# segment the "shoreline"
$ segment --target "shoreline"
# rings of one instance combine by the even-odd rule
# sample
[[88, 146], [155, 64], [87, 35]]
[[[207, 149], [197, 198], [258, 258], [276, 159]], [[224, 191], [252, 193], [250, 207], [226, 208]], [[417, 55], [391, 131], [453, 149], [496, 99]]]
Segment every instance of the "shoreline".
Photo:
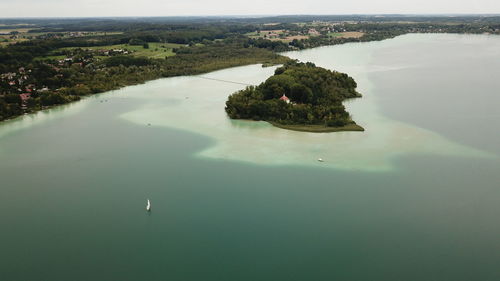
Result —
[[[40, 108], [31, 108], [27, 111], [25, 111], [21, 114], [9, 117], [10, 118], [0, 119], [0, 125], [6, 121], [11, 121], [22, 117], [31, 115], [50, 109], [79, 102], [84, 99], [90, 97], [115, 91], [123, 89], [127, 87], [136, 86], [144, 84], [150, 82], [166, 78], [180, 77], [185, 76], [194, 76], [201, 75], [216, 71], [245, 66], [254, 65], [254, 64], [259, 65], [264, 68], [275, 66], [282, 64], [279, 62], [258, 62], [253, 63], [230, 66], [224, 68], [214, 69], [208, 72], [197, 73], [186, 75], [180, 75], [166, 76], [158, 77], [125, 85], [121, 85], [115, 88], [106, 91], [93, 93], [80, 96], [79, 95], [80, 99], [58, 104], [47, 105]], [[281, 56], [287, 59], [291, 59], [289, 57]]]
[[[83, 98], [96, 95], [118, 90], [131, 86], [134, 86], [144, 84], [148, 82], [153, 81], [164, 78], [201, 75], [215, 71], [227, 69], [234, 67], [245, 66], [255, 64], [259, 64], [263, 67], [270, 67], [282, 64], [279, 57], [273, 59], [261, 61], [257, 60], [255, 62], [251, 63], [246, 62], [238, 65], [230, 65], [226, 67], [213, 69], [207, 72], [195, 73], [190, 74], [186, 75], [182, 75], [162, 76], [133, 83], [129, 84], [121, 85], [103, 92], [98, 92], [80, 96], [81, 99], [63, 103], [59, 104], [54, 104], [35, 109], [34, 107], [30, 110], [21, 114], [4, 119], [0, 119], [0, 126], [4, 121], [13, 120], [27, 115], [31, 115], [44, 110], [48, 109], [78, 102]], [[298, 50], [297, 51], [338, 45], [342, 45], [350, 43], [361, 43], [361, 41], [356, 41], [350, 42], [339, 42], [332, 44], [328, 44], [313, 46], [306, 48]], [[281, 54], [285, 52], [275, 52], [275, 54], [286, 60], [291, 60], [291, 58], [287, 56]], [[366, 42], [381, 41], [394, 38], [405, 34], [401, 34], [394, 37], [385, 38], [381, 40], [375, 39]], [[353, 131], [360, 131], [362, 130], [356, 129]], [[300, 130], [298, 129], [289, 129], [292, 130]], [[365, 129], [359, 127], [363, 130]]]
[[358, 125], [354, 122], [341, 127], [329, 127], [322, 125], [285, 125], [270, 121], [266, 121], [275, 127], [288, 130], [304, 132], [317, 133], [323, 133], [340, 132], [344, 131], [351, 132], [364, 132], [365, 130], [364, 128]]
[[[273, 52], [276, 57], [272, 58], [267, 58], [262, 60], [256, 59], [250, 62], [246, 61], [240, 64], [237, 63], [233, 65], [227, 65], [220, 68], [214, 67], [216, 68], [205, 72], [177, 75], [159, 76], [151, 79], [147, 79], [140, 81], [136, 81], [132, 83], [128, 84], [121, 84], [105, 91], [101, 92], [96, 92], [85, 95], [79, 96], [82, 98], [95, 95], [100, 94], [106, 93], [112, 91], [119, 90], [126, 87], [138, 85], [146, 83], [152, 81], [164, 78], [176, 77], [183, 76], [192, 76], [204, 74], [209, 73], [215, 71], [222, 70], [230, 68], [255, 64], [259, 64], [263, 67], [269, 67], [285, 63], [281, 60], [292, 60], [288, 57], [281, 54], [285, 52]], [[4, 121], [11, 120], [24, 116], [39, 112], [44, 110], [48, 108], [31, 108], [31, 110], [26, 112], [26, 111], [18, 115], [8, 117], [4, 119], [0, 119], [0, 123], [1, 125]], [[343, 41], [327, 44], [322, 44], [315, 46], [310, 46], [306, 48], [302, 49], [296, 50], [295, 51], [299, 51], [309, 49], [338, 45], [342, 45], [350, 43], [360, 43], [364, 41]], [[80, 100], [75, 100], [59, 104], [53, 104], [45, 107], [51, 108], [56, 107], [67, 104], [71, 104]], [[398, 34], [398, 35], [381, 39], [371, 39], [365, 42], [381, 41], [394, 38], [398, 36], [405, 35], [403, 34]], [[295, 50], [288, 50], [287, 52], [293, 51]]]

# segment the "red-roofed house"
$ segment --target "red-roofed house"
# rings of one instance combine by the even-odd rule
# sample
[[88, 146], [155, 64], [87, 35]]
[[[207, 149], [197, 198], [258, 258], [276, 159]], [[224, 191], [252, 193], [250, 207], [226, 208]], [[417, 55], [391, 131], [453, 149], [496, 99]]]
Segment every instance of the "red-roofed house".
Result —
[[280, 97], [280, 100], [287, 102], [285, 103], [290, 103], [290, 100], [284, 93], [282, 97]]
[[31, 93], [22, 93], [21, 95], [20, 93], [20, 97], [22, 101], [23, 102], [24, 102], [30, 98], [31, 97]]

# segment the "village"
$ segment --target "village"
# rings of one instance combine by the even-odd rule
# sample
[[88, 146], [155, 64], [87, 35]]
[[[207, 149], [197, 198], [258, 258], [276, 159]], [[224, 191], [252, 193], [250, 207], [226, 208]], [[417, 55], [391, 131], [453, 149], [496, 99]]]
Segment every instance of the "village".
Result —
[[309, 24], [299, 23], [288, 25], [284, 28], [280, 28], [272, 29], [279, 25], [271, 24], [264, 25], [261, 29], [246, 34], [249, 38], [256, 39], [262, 38], [263, 39], [267, 39], [273, 41], [279, 41], [287, 43], [299, 41], [321, 36], [329, 37], [348, 38], [359, 38], [365, 34], [362, 32], [349, 32], [346, 28], [344, 22], [329, 22], [315, 21]]
[[[21, 110], [25, 113], [30, 112], [31, 99], [41, 97], [45, 94], [57, 93], [65, 89], [60, 87], [65, 78], [65, 72], [71, 69], [75, 71], [79, 71], [89, 66], [92, 71], [97, 71], [105, 67], [95, 64], [100, 60], [105, 57], [131, 54], [132, 52], [125, 49], [101, 49], [95, 50], [78, 48], [78, 49], [65, 50], [65, 54], [58, 59], [53, 58], [48, 60], [38, 61], [36, 67], [32, 65], [20, 67], [14, 72], [9, 72], [0, 74], [0, 97], [4, 98], [8, 103], [19, 104]], [[58, 87], [41, 82], [36, 78], [40, 76], [40, 68], [45, 70], [45, 74], [53, 74], [53, 76], [48, 78], [56, 83]]]
[[[85, 68], [93, 71], [97, 71], [104, 68], [104, 65], [99, 65], [98, 62], [108, 57], [130, 55], [134, 55], [141, 49], [147, 49], [145, 45], [138, 46], [140, 47], [132, 46], [128, 48], [117, 48], [117, 46], [108, 46], [89, 48], [69, 48], [59, 50], [44, 58], [39, 59], [36, 63], [38, 69], [41, 66], [49, 72], [53, 74], [53, 80], [62, 81], [64, 78], [64, 72], [69, 69], [77, 70]], [[0, 97], [5, 97], [9, 96], [12, 98], [17, 95], [22, 110], [26, 112], [31, 98], [37, 97], [49, 92], [59, 92], [61, 88], [55, 88], [39, 82], [34, 74], [34, 65], [19, 67], [15, 72], [0, 73]]]
[[19, 100], [22, 104], [22, 109], [26, 110], [28, 101], [31, 97], [32, 94], [37, 95], [38, 93], [42, 93], [48, 91], [49, 89], [48, 87], [41, 85], [39, 86], [33, 83], [32, 84], [31, 74], [32, 70], [22, 67], [16, 72], [12, 72], [0, 74], [0, 97], [6, 97], [17, 93], [19, 97]]

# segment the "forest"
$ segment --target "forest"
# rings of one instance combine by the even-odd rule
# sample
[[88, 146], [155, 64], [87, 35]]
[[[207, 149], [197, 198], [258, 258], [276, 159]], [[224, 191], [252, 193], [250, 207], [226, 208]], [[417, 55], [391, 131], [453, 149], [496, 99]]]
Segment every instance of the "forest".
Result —
[[362, 97], [356, 90], [357, 85], [353, 78], [344, 73], [329, 70], [316, 66], [312, 63], [303, 63], [295, 61], [291, 61], [276, 69], [275, 74], [259, 85], [246, 88], [229, 96], [225, 109], [229, 117], [233, 119], [247, 119], [268, 121], [282, 126], [295, 125], [307, 126], [311, 125], [327, 127], [343, 127], [354, 123], [342, 103], [345, 99]]
[[[284, 63], [289, 59], [276, 53], [268, 46], [257, 46], [247, 39], [232, 38], [206, 42], [202, 45], [187, 46], [175, 50], [176, 55], [159, 59], [119, 55], [96, 59], [93, 55], [84, 53], [73, 56], [70, 61], [62, 63], [53, 59], [38, 60], [34, 58], [46, 55], [62, 46], [67, 46], [71, 43], [54, 40], [42, 40], [13, 45], [5, 48], [0, 48], [0, 73], [4, 73], [0, 83], [0, 120], [11, 118], [25, 113], [39, 110], [51, 106], [79, 100], [83, 96], [99, 93], [164, 77], [198, 74], [235, 66], [259, 63], [271, 65]], [[23, 94], [29, 94], [29, 99], [22, 100]]]

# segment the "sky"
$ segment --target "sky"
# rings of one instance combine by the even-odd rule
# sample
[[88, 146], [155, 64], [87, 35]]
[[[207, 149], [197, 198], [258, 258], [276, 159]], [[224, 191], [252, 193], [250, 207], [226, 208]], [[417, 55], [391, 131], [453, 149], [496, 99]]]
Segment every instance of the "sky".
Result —
[[193, 0], [0, 0], [0, 17], [73, 17], [138, 16], [180, 16], [203, 15], [275, 15], [298, 14], [446, 14], [500, 14], [500, 0], [368, 0], [279, 0]]

